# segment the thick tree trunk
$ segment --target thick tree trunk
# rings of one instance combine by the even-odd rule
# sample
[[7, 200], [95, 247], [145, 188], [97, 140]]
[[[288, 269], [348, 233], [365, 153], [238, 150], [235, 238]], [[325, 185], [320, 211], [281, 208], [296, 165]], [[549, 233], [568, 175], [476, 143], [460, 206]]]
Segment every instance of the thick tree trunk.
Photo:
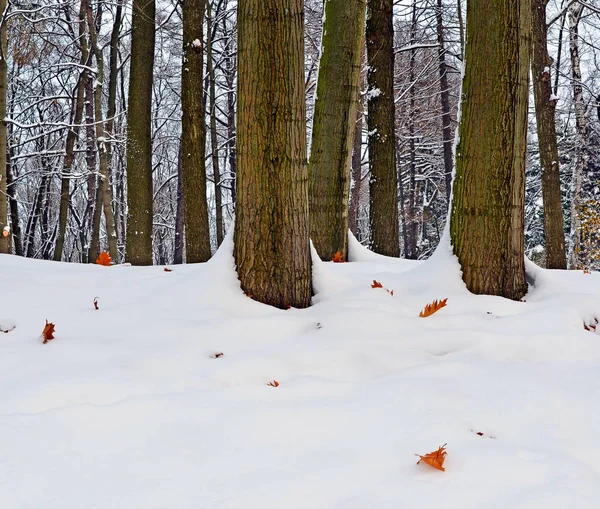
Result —
[[242, 289], [259, 301], [284, 309], [289, 307], [304, 308], [311, 304], [311, 261], [309, 235], [308, 184], [306, 153], [306, 116], [304, 79], [303, 0], [246, 0], [238, 3], [238, 53], [237, 180], [237, 199], [234, 241], [234, 254]]
[[368, 67], [368, 137], [370, 180], [370, 209], [371, 247], [375, 252], [389, 256], [399, 256], [398, 208], [394, 121], [395, 111], [393, 88], [393, 70], [394, 64], [393, 41], [393, 0], [368, 0], [367, 4], [368, 8], [366, 32]]
[[[5, 19], [0, 28], [0, 254], [8, 254], [10, 246], [10, 231], [8, 217], [7, 188], [7, 174], [8, 170], [7, 157], [8, 150], [7, 139], [7, 124], [5, 120], [7, 111], [6, 105], [7, 95], [7, 24]], [[7, 5], [7, 0], [0, 0], [0, 15], [3, 18]]]
[[205, 156], [206, 133], [203, 91], [203, 27], [205, 8], [205, 0], [183, 0], [183, 44], [184, 56], [182, 76], [182, 166], [186, 252], [186, 263], [205, 262], [211, 258], [210, 234], [206, 193], [206, 179]]
[[[72, 126], [68, 131], [67, 135], [61, 182], [60, 206], [59, 211], [58, 228], [53, 259], [56, 261], [61, 261], [64, 247], [70, 200], [70, 172], [74, 161], [75, 155], [74, 149], [79, 133], [81, 122], [83, 117], [84, 99], [88, 78], [88, 71], [82, 70], [79, 77], [74, 93], [71, 118]], [[89, 63], [89, 51], [87, 46], [85, 12], [86, 0], [81, 0], [79, 15], [79, 42], [81, 53], [80, 64], [85, 65]]]
[[127, 136], [127, 185], [128, 219], [126, 242], [126, 259], [134, 265], [153, 265], [152, 241], [153, 215], [152, 156], [151, 121], [151, 109], [155, 36], [155, 0], [133, 0], [131, 57], [129, 90]]
[[444, 163], [444, 170], [446, 197], [447, 204], [449, 205], [451, 191], [453, 160], [453, 147], [452, 145], [453, 139], [450, 112], [450, 94], [447, 69], [443, 19], [443, 0], [437, 0], [436, 17], [438, 49], [438, 54], [440, 82], [440, 98], [442, 114], [442, 132]]
[[579, 22], [584, 7], [579, 4], [574, 4], [568, 10], [570, 50], [572, 77], [572, 84], [575, 109], [577, 140], [576, 156], [572, 174], [571, 219], [571, 225], [569, 255], [570, 269], [581, 268], [582, 263], [586, 263], [581, 257], [581, 193], [583, 176], [589, 164], [588, 139], [586, 109], [583, 97], [583, 90], [579, 51]]
[[217, 112], [216, 103], [216, 96], [215, 71], [214, 69], [212, 44], [214, 33], [210, 1], [206, 3], [207, 9], [207, 66], [209, 85], [210, 107], [210, 124], [211, 156], [215, 193], [215, 204], [216, 234], [217, 246], [220, 246], [223, 240], [222, 194], [221, 178], [219, 167], [219, 155], [217, 134], [216, 117]]
[[540, 158], [543, 203], [544, 209], [544, 222], [546, 253], [546, 267], [554, 269], [566, 269], [565, 241], [560, 182], [558, 149], [555, 125], [555, 109], [557, 101], [552, 94], [551, 79], [552, 60], [548, 54], [547, 43], [546, 8], [548, 0], [532, 0], [532, 50], [531, 65]]
[[531, 29], [531, 0], [470, 0], [467, 7], [467, 42], [465, 54], [466, 65], [462, 93], [462, 109], [456, 160], [456, 175], [451, 215], [451, 235], [455, 253], [459, 259], [467, 287], [472, 293], [498, 295], [518, 301], [527, 291], [524, 264], [524, 210], [525, 164], [528, 104], [528, 87]]
[[343, 259], [347, 259], [348, 229], [348, 205], [350, 186], [350, 176], [358, 96], [360, 91], [360, 64], [365, 18], [366, 0], [329, 0], [325, 5], [325, 14], [312, 134], [311, 152], [308, 170], [309, 184], [310, 237], [321, 259], [331, 260], [338, 251]]

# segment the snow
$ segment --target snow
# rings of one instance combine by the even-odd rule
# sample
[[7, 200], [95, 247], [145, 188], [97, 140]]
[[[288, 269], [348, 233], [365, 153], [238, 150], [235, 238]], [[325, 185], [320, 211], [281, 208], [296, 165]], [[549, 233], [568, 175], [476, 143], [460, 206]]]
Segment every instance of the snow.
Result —
[[[524, 302], [470, 294], [462, 282], [460, 268], [446, 243], [426, 262], [395, 260], [371, 253], [351, 237], [348, 263], [321, 262], [313, 251], [315, 302], [310, 309], [281, 311], [260, 304], [242, 294], [235, 272], [230, 235], [212, 260], [205, 264], [161, 268], [64, 264], [0, 255], [0, 310], [16, 328], [0, 337], [0, 508], [125, 509], [135, 508], [348, 509], [443, 507], [450, 509], [512, 508], [531, 509], [597, 508], [600, 501], [600, 440], [600, 336], [582, 327], [600, 315], [600, 273], [548, 271], [526, 263], [531, 289]], [[417, 463], [415, 455], [429, 453], [447, 442], [445, 473]], [[417, 317], [426, 302], [448, 297], [448, 305], [427, 319]], [[56, 324], [55, 339], [43, 345], [38, 340], [46, 319]], [[371, 288], [374, 278], [395, 294]], [[277, 388], [267, 386], [270, 379], [280, 382]]]

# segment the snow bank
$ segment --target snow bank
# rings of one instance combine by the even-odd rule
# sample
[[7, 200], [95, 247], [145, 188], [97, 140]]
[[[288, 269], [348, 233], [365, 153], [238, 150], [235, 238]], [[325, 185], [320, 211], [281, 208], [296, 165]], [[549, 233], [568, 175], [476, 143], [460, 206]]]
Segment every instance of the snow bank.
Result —
[[[459, 265], [448, 249], [421, 263], [374, 256], [350, 238], [350, 263], [314, 262], [315, 305], [309, 309], [284, 311], [264, 306], [243, 295], [236, 277], [230, 235], [210, 263], [185, 266], [136, 268], [71, 265], [0, 256], [1, 310], [18, 327], [0, 338], [0, 508], [82, 509], [131, 508], [349, 509], [443, 507], [453, 509], [507, 508], [532, 509], [597, 508], [600, 503], [599, 430], [600, 426], [600, 337], [582, 325], [600, 315], [600, 274], [543, 270], [527, 263], [531, 287], [525, 303], [469, 294], [461, 280]], [[414, 454], [428, 453], [447, 442], [446, 473], [418, 464]], [[426, 302], [448, 297], [448, 305], [427, 319], [417, 317]], [[44, 346], [38, 340], [46, 319], [56, 324], [55, 339]], [[374, 279], [393, 292], [371, 287]], [[98, 296], [100, 310], [94, 310], [93, 297]], [[279, 382], [277, 389], [266, 385], [271, 379]]]

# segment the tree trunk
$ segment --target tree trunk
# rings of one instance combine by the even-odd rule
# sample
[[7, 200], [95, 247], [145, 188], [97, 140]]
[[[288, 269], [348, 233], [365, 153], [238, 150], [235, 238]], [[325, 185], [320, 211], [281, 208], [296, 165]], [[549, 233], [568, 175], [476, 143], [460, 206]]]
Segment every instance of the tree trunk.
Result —
[[182, 76], [182, 166], [186, 252], [186, 263], [205, 262], [211, 258], [210, 235], [206, 190], [205, 148], [206, 140], [205, 114], [203, 99], [203, 27], [205, 7], [205, 0], [183, 0], [183, 44], [184, 56]]
[[99, 187], [97, 192], [94, 213], [91, 248], [91, 252], [88, 262], [95, 262], [99, 254], [100, 225], [102, 212], [104, 212], [106, 228], [107, 241], [109, 248], [109, 253], [113, 261], [118, 261], [117, 239], [115, 229], [109, 185], [107, 141], [104, 129], [104, 120], [102, 112], [102, 95], [104, 76], [104, 65], [102, 48], [99, 46], [97, 36], [91, 4], [90, 0], [87, 0], [87, 18], [90, 37], [90, 44], [95, 54], [97, 71], [93, 95], [96, 126], [96, 140], [99, 157]]
[[[83, 116], [85, 90], [87, 85], [88, 77], [88, 71], [82, 69], [75, 89], [72, 108], [72, 114], [71, 118], [72, 126], [68, 131], [67, 135], [61, 182], [60, 204], [57, 235], [53, 259], [56, 261], [61, 261], [64, 247], [70, 199], [70, 172], [75, 158], [75, 154], [74, 150]], [[89, 53], [86, 36], [85, 8], [86, 0], [81, 0], [79, 15], [79, 41], [81, 53], [80, 64], [84, 66], [88, 64]]]
[[7, 155], [8, 151], [7, 136], [7, 124], [5, 120], [7, 116], [7, 109], [6, 105], [7, 95], [7, 25], [6, 21], [3, 16], [7, 7], [7, 0], [0, 0], [0, 14], [4, 18], [0, 27], [0, 254], [8, 254], [10, 245], [10, 230], [8, 220], [7, 185], [7, 174], [8, 170]]
[[[229, 178], [232, 205], [235, 209], [236, 195], [235, 191], [236, 187], [236, 152], [235, 99], [235, 88], [236, 64], [234, 55], [230, 48], [230, 43], [225, 48], [225, 76], [227, 88], [227, 133], [228, 139], [227, 143], [229, 167]], [[225, 17], [223, 17], [223, 32], [226, 33], [226, 24]]]
[[370, 209], [371, 247], [375, 252], [389, 256], [399, 257], [397, 178], [395, 156], [395, 140], [394, 123], [395, 109], [393, 89], [393, 72], [394, 64], [393, 41], [393, 0], [368, 0], [367, 4], [368, 8], [366, 32], [368, 67], [368, 137], [370, 180]]
[[462, 109], [456, 158], [456, 171], [450, 230], [455, 253], [461, 265], [466, 286], [472, 293], [497, 295], [517, 300], [527, 292], [524, 264], [524, 210], [525, 166], [528, 102], [528, 87], [531, 29], [531, 0], [470, 0], [467, 9], [467, 42], [465, 52], [465, 71], [462, 93]]
[[152, 152], [151, 125], [151, 114], [154, 51], [155, 43], [155, 0], [133, 0], [131, 57], [128, 108], [127, 141], [127, 185], [128, 219], [126, 242], [126, 259], [134, 265], [153, 265], [152, 241], [153, 219]]
[[96, 169], [96, 130], [94, 122], [94, 109], [93, 105], [94, 87], [94, 81], [91, 76], [86, 82], [85, 99], [85, 106], [86, 152], [86, 163], [88, 172], [87, 183], [87, 203], [84, 218], [85, 231], [83, 235], [87, 238], [85, 252], [85, 261], [94, 263], [96, 259], [91, 260], [91, 246], [93, 242], [93, 223], [96, 200], [96, 195], [98, 191], [98, 179]]
[[312, 134], [311, 152], [308, 170], [309, 180], [310, 237], [321, 259], [331, 260], [338, 251], [343, 259], [347, 259], [348, 229], [348, 205], [350, 186], [350, 176], [358, 96], [360, 89], [360, 63], [365, 17], [366, 0], [329, 0], [325, 5], [325, 14]]
[[418, 229], [418, 217], [416, 209], [417, 188], [416, 181], [416, 168], [415, 121], [416, 111], [415, 90], [416, 86], [415, 79], [416, 51], [414, 45], [416, 41], [417, 13], [417, 8], [416, 0], [413, 0], [412, 7], [411, 34], [410, 43], [412, 47], [410, 51], [409, 70], [409, 98], [410, 96], [408, 125], [409, 129], [409, 148], [410, 152], [409, 171], [408, 208], [408, 217], [405, 217], [405, 222], [407, 229], [405, 251], [405, 257], [408, 259], [418, 259], [418, 245], [417, 241]]
[[557, 101], [552, 94], [551, 79], [552, 60], [548, 54], [547, 43], [546, 8], [548, 0], [532, 0], [532, 49], [531, 66], [540, 157], [542, 190], [544, 213], [544, 222], [546, 253], [546, 267], [553, 269], [566, 269], [565, 241], [560, 183], [558, 147], [555, 126], [555, 109]]
[[[117, 174], [113, 167], [113, 157], [114, 127], [116, 112], [117, 89], [119, 68], [118, 64], [119, 44], [119, 40], [122, 21], [123, 0], [117, 0], [116, 8], [111, 35], [109, 63], [108, 100], [106, 126], [107, 146], [106, 144], [109, 179], [114, 183], [118, 181]], [[115, 233], [117, 236], [117, 245], [122, 245], [125, 237], [125, 231], [118, 227], [119, 223], [117, 219], [119, 210], [118, 201], [111, 196], [111, 200], [114, 205], [114, 219]], [[115, 263], [119, 262], [118, 257], [114, 259]]]
[[175, 227], [174, 261], [174, 264], [183, 264], [184, 236], [184, 218], [183, 199], [182, 176], [182, 166], [181, 161], [182, 157], [181, 150], [181, 141], [179, 145], [177, 168], [177, 185]]
[[304, 74], [304, 27], [303, 0], [246, 0], [238, 3], [238, 46], [237, 187], [237, 200], [234, 239], [234, 254], [242, 289], [258, 301], [284, 309], [289, 307], [304, 308], [311, 304], [311, 261], [309, 235], [308, 180], [306, 153], [306, 116]]
[[446, 199], [447, 205], [449, 206], [451, 193], [453, 158], [453, 147], [452, 145], [453, 139], [450, 112], [450, 94], [447, 69], [443, 19], [443, 0], [437, 0], [436, 19], [437, 27], [438, 54], [440, 82], [440, 98], [442, 114], [442, 132], [444, 163], [444, 168]]
[[222, 194], [221, 178], [219, 168], [219, 157], [216, 120], [217, 108], [216, 109], [215, 73], [213, 61], [213, 56], [212, 43], [214, 35], [211, 7], [211, 3], [209, 0], [206, 5], [207, 7], [207, 66], [209, 85], [210, 106], [211, 108], [210, 117], [211, 156], [215, 193], [216, 225], [216, 234], [217, 246], [220, 246], [223, 240]]
[[11, 225], [12, 240], [16, 256], [24, 256], [23, 247], [23, 242], [19, 220], [19, 212], [14, 181], [13, 169], [9, 159], [7, 156], [7, 167], [6, 171], [7, 183], [7, 195], [10, 203]]
[[579, 4], [575, 4], [570, 7], [568, 12], [569, 22], [569, 32], [573, 95], [574, 96], [577, 140], [576, 156], [572, 176], [571, 219], [571, 225], [569, 255], [570, 268], [574, 269], [581, 268], [580, 264], [585, 263], [581, 255], [581, 223], [580, 212], [582, 180], [589, 163], [587, 123], [585, 104], [583, 98], [583, 91], [579, 52], [579, 22], [584, 7]]
[[349, 205], [349, 228], [356, 238], [359, 238], [358, 225], [358, 221], [360, 205], [360, 197], [362, 186], [362, 139], [363, 117], [364, 115], [362, 98], [359, 96], [358, 100], [359, 104], [357, 111], [357, 116], [354, 129], [354, 143], [352, 157], [352, 171], [351, 169], [352, 182]]

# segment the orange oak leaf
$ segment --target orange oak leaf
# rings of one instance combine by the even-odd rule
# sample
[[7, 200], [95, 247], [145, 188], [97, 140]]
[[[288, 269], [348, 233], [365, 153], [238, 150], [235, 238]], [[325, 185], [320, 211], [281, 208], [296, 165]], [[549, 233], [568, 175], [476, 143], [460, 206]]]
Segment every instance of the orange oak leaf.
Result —
[[332, 262], [337, 263], [344, 263], [345, 261], [340, 251], [337, 251], [332, 259]]
[[172, 272], [172, 269], [171, 269], [167, 267], [165, 267], [164, 270], [164, 272]]
[[279, 383], [275, 380], [270, 381], [267, 385], [273, 387], [278, 387], [279, 385]]
[[382, 284], [379, 282], [375, 280], [373, 280], [372, 288], [383, 288]]
[[112, 261], [111, 257], [109, 253], [105, 251], [103, 251], [98, 257], [96, 261], [96, 265], [97, 264], [105, 266], [110, 266]]
[[424, 309], [420, 312], [419, 317], [428, 317], [430, 316], [442, 308], [445, 307], [448, 299], [447, 298], [439, 301], [435, 299], [431, 304], [427, 304]]
[[417, 455], [420, 459], [416, 464], [423, 462], [427, 464], [432, 467], [445, 472], [445, 468], [443, 466], [447, 453], [445, 449], [447, 444], [442, 445], [438, 450], [432, 452], [425, 455]]
[[55, 324], [51, 323], [46, 320], [46, 324], [42, 332], [43, 342], [45, 344], [49, 341], [55, 338], [53, 335], [55, 331]]

